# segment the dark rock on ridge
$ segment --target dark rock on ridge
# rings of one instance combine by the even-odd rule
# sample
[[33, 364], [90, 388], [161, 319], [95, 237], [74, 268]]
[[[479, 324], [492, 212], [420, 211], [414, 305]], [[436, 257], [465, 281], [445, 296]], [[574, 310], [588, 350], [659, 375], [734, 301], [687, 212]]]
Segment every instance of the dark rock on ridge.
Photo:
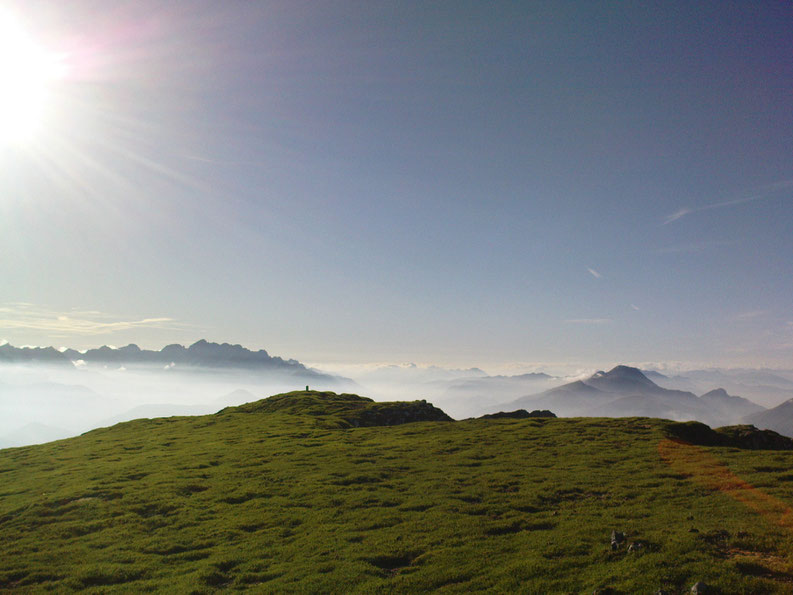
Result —
[[362, 410], [356, 415], [342, 417], [355, 427], [378, 426], [388, 426], [425, 421], [454, 421], [440, 409], [425, 401], [421, 401], [381, 403], [375, 403], [370, 407]]
[[726, 446], [756, 450], [793, 450], [793, 439], [781, 435], [771, 430], [761, 430], [751, 425], [725, 426], [714, 430], [708, 426], [699, 422], [677, 422], [668, 424], [666, 430], [671, 437], [696, 445], [709, 446]]
[[476, 419], [499, 419], [510, 418], [514, 419], [537, 418], [556, 418], [557, 416], [549, 410], [534, 410], [530, 412], [524, 409], [520, 409], [510, 412], [499, 412], [491, 414], [485, 414]]

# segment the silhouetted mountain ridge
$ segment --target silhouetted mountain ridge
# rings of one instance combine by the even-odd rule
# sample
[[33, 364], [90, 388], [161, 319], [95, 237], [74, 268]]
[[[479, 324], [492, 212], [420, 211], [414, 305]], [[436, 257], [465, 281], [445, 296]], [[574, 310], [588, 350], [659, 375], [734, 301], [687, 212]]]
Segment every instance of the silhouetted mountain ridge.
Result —
[[192, 366], [248, 368], [255, 367], [278, 368], [289, 368], [302, 371], [309, 370], [304, 365], [293, 359], [285, 360], [276, 356], [270, 356], [265, 349], [254, 351], [237, 344], [209, 342], [202, 338], [188, 347], [178, 344], [168, 344], [159, 351], [142, 349], [134, 344], [118, 348], [104, 346], [82, 352], [69, 349], [62, 353], [73, 361], [81, 360], [87, 363], [142, 364], [156, 363], [166, 365], [170, 364]]
[[29, 363], [38, 362], [52, 364], [68, 365], [71, 362], [65, 354], [52, 347], [15, 347], [8, 343], [0, 345], [0, 363]]
[[159, 350], [148, 350], [132, 344], [117, 348], [105, 345], [94, 349], [89, 349], [84, 352], [69, 348], [60, 351], [52, 347], [18, 348], [8, 344], [0, 346], [0, 363], [44, 363], [69, 364], [73, 363], [124, 366], [147, 365], [195, 369], [201, 368], [275, 372], [284, 375], [298, 376], [310, 380], [339, 380], [340, 378], [308, 368], [297, 360], [272, 356], [264, 349], [253, 351], [238, 344], [216, 343], [202, 339], [187, 347], [179, 344], [169, 344]]

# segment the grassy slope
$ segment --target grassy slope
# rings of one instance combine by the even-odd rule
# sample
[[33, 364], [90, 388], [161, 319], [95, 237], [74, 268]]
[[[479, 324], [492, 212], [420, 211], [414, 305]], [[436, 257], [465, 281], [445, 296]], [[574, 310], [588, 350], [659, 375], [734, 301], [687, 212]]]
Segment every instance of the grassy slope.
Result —
[[[278, 408], [250, 407], [210, 416], [133, 421], [47, 445], [0, 451], [0, 587], [16, 591], [90, 587], [99, 592], [161, 590], [173, 592], [207, 592], [219, 587], [262, 591], [397, 592], [494, 590], [531, 593], [587, 592], [606, 587], [627, 593], [681, 592], [699, 579], [720, 586], [725, 593], [791, 592], [793, 550], [790, 529], [771, 522], [734, 498], [669, 465], [658, 455], [665, 421], [642, 419], [545, 419], [426, 422], [389, 427], [346, 428], [334, 417], [290, 413]], [[712, 448], [707, 450], [747, 482], [789, 504], [793, 504], [793, 453]], [[647, 544], [641, 553], [611, 552], [609, 538], [613, 528]]]

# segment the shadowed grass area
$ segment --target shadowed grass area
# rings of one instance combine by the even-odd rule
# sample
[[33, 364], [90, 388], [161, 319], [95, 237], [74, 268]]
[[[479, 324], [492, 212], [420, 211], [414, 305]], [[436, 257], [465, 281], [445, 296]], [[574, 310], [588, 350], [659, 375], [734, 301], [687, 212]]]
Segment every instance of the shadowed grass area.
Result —
[[[354, 427], [356, 420], [400, 421], [412, 415], [439, 415], [420, 402], [384, 405], [354, 396], [312, 392], [282, 395], [208, 416], [133, 421], [55, 443], [0, 451], [0, 528], [3, 537], [0, 588], [10, 591], [92, 590], [98, 593], [153, 591], [209, 593], [219, 589], [267, 592], [466, 592], [478, 590], [533, 593], [582, 592], [610, 588], [619, 593], [685, 592], [698, 579], [717, 586], [725, 593], [789, 593], [793, 584], [793, 535], [786, 524], [757, 512], [718, 484], [710, 469], [758, 490], [783, 507], [793, 505], [793, 452], [698, 446], [696, 453], [665, 447], [669, 422], [649, 419], [515, 419], [417, 422], [390, 426]], [[627, 533], [627, 542], [615, 551], [609, 546], [612, 529]], [[627, 543], [639, 541], [644, 547], [628, 553]]]

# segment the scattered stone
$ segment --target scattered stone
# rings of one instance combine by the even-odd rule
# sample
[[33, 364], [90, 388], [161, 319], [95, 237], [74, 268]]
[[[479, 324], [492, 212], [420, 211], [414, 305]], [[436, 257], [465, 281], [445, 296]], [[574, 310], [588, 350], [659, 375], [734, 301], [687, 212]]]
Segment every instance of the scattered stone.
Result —
[[617, 550], [621, 544], [625, 541], [625, 533], [613, 530], [611, 534], [611, 550]]
[[643, 544], [639, 542], [634, 542], [630, 544], [629, 545], [627, 551], [630, 552], [636, 552], [640, 551], [643, 547]]
[[713, 593], [713, 589], [708, 585], [701, 581], [697, 581], [691, 588], [690, 593], [700, 595], [700, 594]]
[[688, 531], [691, 533], [699, 533], [699, 530], [693, 527]]

